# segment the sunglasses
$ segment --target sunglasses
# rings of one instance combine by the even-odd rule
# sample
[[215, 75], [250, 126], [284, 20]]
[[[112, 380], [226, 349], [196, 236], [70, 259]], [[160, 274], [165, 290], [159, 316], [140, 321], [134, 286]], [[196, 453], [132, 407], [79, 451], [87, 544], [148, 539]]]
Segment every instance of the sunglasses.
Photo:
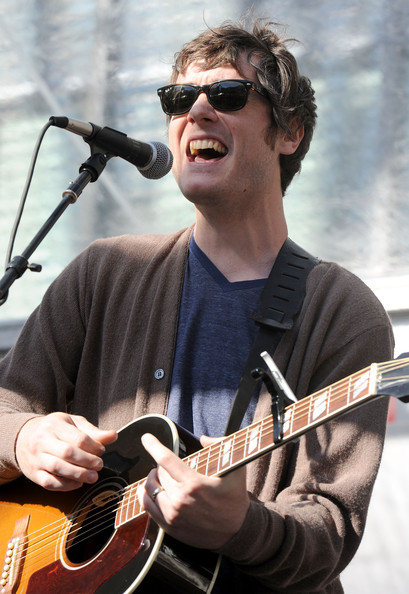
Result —
[[159, 88], [157, 92], [160, 99], [163, 111], [169, 116], [180, 115], [189, 111], [201, 93], [205, 93], [210, 104], [213, 108], [222, 111], [236, 111], [242, 109], [246, 104], [250, 90], [255, 91], [264, 97], [268, 97], [267, 92], [261, 87], [250, 80], [228, 79], [200, 86], [189, 84], [172, 84]]

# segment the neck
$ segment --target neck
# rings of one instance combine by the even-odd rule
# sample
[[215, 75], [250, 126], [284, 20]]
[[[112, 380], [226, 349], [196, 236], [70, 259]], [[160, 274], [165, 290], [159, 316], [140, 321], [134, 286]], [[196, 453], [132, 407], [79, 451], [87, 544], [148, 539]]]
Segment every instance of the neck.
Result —
[[275, 213], [274, 217], [264, 217], [253, 212], [237, 220], [227, 214], [212, 218], [197, 210], [194, 234], [196, 243], [224, 276], [231, 282], [267, 278], [274, 263], [275, 259], [287, 236], [287, 227], [283, 213]]

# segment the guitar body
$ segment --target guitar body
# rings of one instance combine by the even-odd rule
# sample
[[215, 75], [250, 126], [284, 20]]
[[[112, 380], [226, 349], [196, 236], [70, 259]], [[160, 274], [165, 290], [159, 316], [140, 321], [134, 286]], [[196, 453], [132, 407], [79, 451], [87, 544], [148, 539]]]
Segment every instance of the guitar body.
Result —
[[11, 575], [3, 578], [1, 593], [38, 594], [65, 592], [72, 594], [106, 594], [132, 592], [137, 590], [139, 594], [164, 592], [171, 594], [181, 593], [196, 594], [211, 591], [218, 569], [219, 557], [212, 553], [200, 550], [200, 564], [195, 550], [170, 538], [144, 513], [115, 527], [115, 522], [125, 489], [146, 477], [155, 464], [141, 444], [141, 436], [147, 432], [154, 434], [165, 445], [177, 454], [187, 454], [187, 448], [198, 449], [198, 445], [184, 433], [184, 442], [175, 425], [165, 417], [148, 414], [121, 429], [117, 442], [107, 448], [104, 458], [104, 467], [96, 484], [68, 493], [49, 492], [22, 478], [0, 488], [0, 560]]

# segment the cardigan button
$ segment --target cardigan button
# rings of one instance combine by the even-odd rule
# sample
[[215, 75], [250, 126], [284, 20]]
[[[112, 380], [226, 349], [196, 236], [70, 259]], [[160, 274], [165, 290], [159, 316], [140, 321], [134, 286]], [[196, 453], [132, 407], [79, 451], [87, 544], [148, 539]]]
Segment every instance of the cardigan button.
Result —
[[156, 370], [154, 374], [155, 379], [160, 380], [161, 378], [162, 380], [165, 375], [165, 373], [163, 369], [160, 368]]

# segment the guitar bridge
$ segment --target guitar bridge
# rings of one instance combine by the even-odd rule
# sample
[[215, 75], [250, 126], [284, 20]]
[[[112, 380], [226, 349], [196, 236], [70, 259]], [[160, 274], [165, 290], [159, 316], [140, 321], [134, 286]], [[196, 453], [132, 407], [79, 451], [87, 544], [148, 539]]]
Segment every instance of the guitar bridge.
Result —
[[15, 525], [14, 531], [12, 536], [8, 543], [0, 579], [1, 594], [13, 594], [16, 590], [20, 580], [24, 559], [23, 553], [25, 545], [27, 541], [27, 535], [30, 515], [18, 519]]

